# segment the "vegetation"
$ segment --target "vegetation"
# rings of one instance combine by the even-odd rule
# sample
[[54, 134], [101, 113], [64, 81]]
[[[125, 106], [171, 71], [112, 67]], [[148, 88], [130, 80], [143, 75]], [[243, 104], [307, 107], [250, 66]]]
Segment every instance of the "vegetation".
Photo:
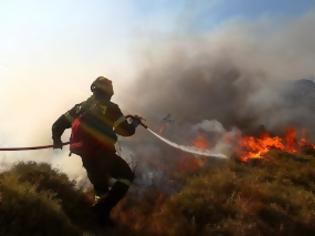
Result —
[[[155, 193], [155, 198], [146, 196], [136, 204], [125, 201], [125, 205], [118, 215], [122, 221], [129, 225], [140, 234], [155, 235], [315, 235], [315, 155], [294, 155], [276, 151], [272, 151], [263, 159], [257, 159], [244, 163], [235, 161], [213, 168], [209, 168], [205, 171], [189, 178], [181, 191], [169, 198], [164, 198], [159, 194]], [[136, 220], [131, 220], [130, 215]]]
[[[271, 151], [262, 159], [256, 159], [245, 163], [232, 161], [181, 175], [180, 180], [184, 184], [178, 192], [170, 196], [160, 191], [158, 186], [150, 188], [140, 194], [136, 186], [115, 210], [113, 216], [119, 224], [109, 235], [261, 235], [315, 235], [315, 152], [309, 151], [305, 154], [294, 155], [276, 151]], [[89, 204], [88, 195], [75, 187], [75, 183], [71, 182], [66, 175], [52, 169], [48, 164], [20, 163], [0, 175], [0, 235], [80, 235], [96, 227], [93, 218], [90, 214], [88, 208]]]
[[79, 235], [79, 228], [75, 226], [75, 223], [80, 223], [84, 218], [84, 214], [87, 208], [87, 204], [84, 204], [84, 194], [80, 191], [75, 189], [73, 182], [70, 182], [66, 175], [54, 170], [47, 164], [37, 164], [32, 162], [28, 163], [19, 163], [10, 170], [0, 174], [0, 235]]

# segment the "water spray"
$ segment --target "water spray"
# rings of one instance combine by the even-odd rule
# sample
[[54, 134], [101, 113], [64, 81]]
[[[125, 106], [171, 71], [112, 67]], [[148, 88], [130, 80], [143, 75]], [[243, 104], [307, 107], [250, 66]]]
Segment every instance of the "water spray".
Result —
[[212, 151], [208, 149], [200, 149], [193, 146], [189, 146], [183, 145], [178, 144], [167, 139], [158, 134], [149, 128], [147, 128], [148, 131], [160, 140], [169, 145], [173, 147], [182, 151], [196, 155], [210, 157], [220, 158], [224, 159], [228, 158], [227, 156], [221, 153], [215, 153]]
[[142, 117], [129, 115], [125, 117], [128, 119], [129, 118], [135, 120], [135, 119], [139, 121], [139, 124], [143, 127], [153, 135], [157, 138], [170, 146], [171, 146], [175, 148], [184, 152], [200, 156], [212, 157], [224, 159], [228, 158], [227, 156], [221, 153], [215, 153], [211, 150], [207, 149], [200, 149], [193, 146], [190, 146], [178, 144], [160, 135], [148, 127], [144, 122], [145, 121]]

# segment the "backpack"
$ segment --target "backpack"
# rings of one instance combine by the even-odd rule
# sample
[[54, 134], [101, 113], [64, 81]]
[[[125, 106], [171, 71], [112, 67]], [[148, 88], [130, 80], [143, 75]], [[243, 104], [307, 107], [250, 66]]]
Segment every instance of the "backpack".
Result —
[[108, 122], [107, 112], [107, 106], [98, 102], [94, 100], [91, 101], [87, 100], [81, 107], [80, 115], [72, 121], [71, 128], [70, 148], [70, 152], [82, 156], [94, 156], [98, 151], [103, 150], [110, 152], [115, 152], [115, 144], [117, 140], [117, 137], [110, 122]]

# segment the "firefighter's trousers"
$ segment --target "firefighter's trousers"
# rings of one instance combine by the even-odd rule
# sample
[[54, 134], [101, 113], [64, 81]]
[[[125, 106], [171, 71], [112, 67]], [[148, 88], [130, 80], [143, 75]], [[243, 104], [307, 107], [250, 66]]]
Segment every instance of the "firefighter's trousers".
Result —
[[[100, 215], [109, 214], [112, 208], [124, 197], [130, 186], [134, 178], [134, 174], [127, 163], [120, 157], [116, 153], [109, 151], [103, 150], [95, 153], [97, 154], [93, 156], [87, 156], [89, 155], [82, 156], [82, 161], [87, 173], [89, 180], [93, 184], [95, 193], [98, 195], [105, 195], [96, 205], [95, 207], [99, 212]], [[112, 178], [116, 179], [115, 183], [109, 191], [109, 179]]]

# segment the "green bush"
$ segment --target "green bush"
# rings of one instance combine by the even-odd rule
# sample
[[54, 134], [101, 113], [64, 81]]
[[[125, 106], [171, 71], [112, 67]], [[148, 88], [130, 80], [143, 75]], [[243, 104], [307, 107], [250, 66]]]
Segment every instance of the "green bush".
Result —
[[24, 163], [22, 162], [15, 165], [9, 172], [17, 176], [20, 182], [29, 183], [36, 186], [37, 191], [46, 191], [53, 192], [56, 200], [57, 198], [60, 205], [67, 216], [69, 216], [73, 223], [81, 225], [87, 225], [91, 223], [90, 220], [91, 219], [90, 214], [88, 207], [86, 196], [81, 190], [75, 187], [75, 182], [71, 182], [68, 177], [64, 174], [55, 169], [52, 169], [50, 165], [46, 163], [40, 163], [40, 164], [33, 162]]
[[36, 185], [26, 182], [21, 182], [18, 175], [13, 172], [8, 172], [1, 175], [0, 182], [0, 192], [1, 196], [0, 207], [0, 235], [78, 235], [78, 231], [71, 223], [69, 219], [63, 211], [60, 205], [60, 200], [56, 198], [56, 194], [49, 190], [45, 191], [43, 190], [39, 191]]
[[75, 182], [70, 181], [66, 175], [53, 168], [48, 163], [22, 162], [15, 165], [10, 169], [0, 174], [0, 235], [84, 235], [95, 235], [95, 231], [102, 235], [105, 231], [98, 227], [95, 217], [89, 208], [91, 201], [91, 193], [84, 192], [76, 187]]

